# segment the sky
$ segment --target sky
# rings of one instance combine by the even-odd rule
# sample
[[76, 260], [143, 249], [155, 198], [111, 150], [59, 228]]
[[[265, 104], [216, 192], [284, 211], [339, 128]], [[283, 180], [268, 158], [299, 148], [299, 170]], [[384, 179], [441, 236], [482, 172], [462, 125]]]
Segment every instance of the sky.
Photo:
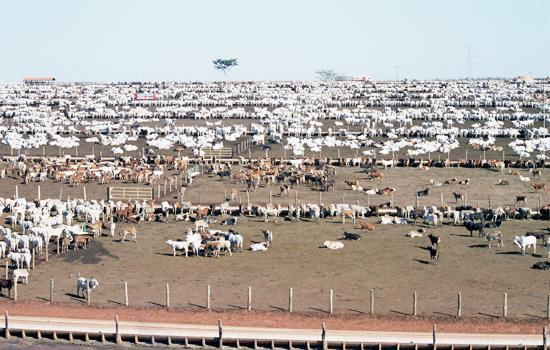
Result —
[[317, 78], [316, 71], [330, 69], [345, 76], [367, 76], [373, 79], [419, 79], [479, 77], [550, 76], [550, 0], [265, 0], [154, 0], [97, 0], [93, 1], [53, 0], [19, 0], [0, 2], [0, 82], [16, 83], [26, 76], [54, 76], [59, 81], [200, 81], [223, 80], [225, 75], [213, 69], [212, 60], [216, 58], [238, 58], [239, 65], [228, 72], [227, 80], [311, 80]]

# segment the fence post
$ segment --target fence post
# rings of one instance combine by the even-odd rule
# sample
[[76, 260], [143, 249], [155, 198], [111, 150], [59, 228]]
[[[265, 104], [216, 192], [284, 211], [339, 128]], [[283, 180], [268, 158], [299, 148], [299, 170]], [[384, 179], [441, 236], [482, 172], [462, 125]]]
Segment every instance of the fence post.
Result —
[[489, 208], [492, 208], [491, 203], [491, 195], [488, 195], [488, 202]]
[[54, 279], [52, 279], [54, 278], [50, 279], [49, 298], [49, 302], [51, 303], [53, 302], [54, 286]]
[[503, 308], [503, 318], [507, 318], [508, 308], [508, 297], [507, 293], [504, 293]]
[[328, 346], [326, 338], [326, 326], [324, 322], [322, 324], [322, 332], [321, 336], [322, 344], [322, 349], [324, 350], [328, 350]]
[[456, 316], [457, 318], [461, 318], [462, 302], [462, 297], [460, 292], [458, 292], [457, 312]]
[[412, 314], [413, 316], [417, 316], [417, 295], [416, 291], [413, 291], [413, 310]]
[[547, 342], [548, 344], [547, 337], [547, 326], [543, 326], [543, 350], [547, 350]]
[[223, 330], [222, 321], [220, 320], [218, 320], [218, 339], [219, 341], [218, 346], [219, 348], [223, 348]]
[[39, 202], [41, 199], [41, 189], [40, 185], [38, 185], [37, 190], [37, 195]]
[[432, 337], [433, 349], [436, 350], [437, 346], [436, 344], [437, 344], [436, 340], [437, 340], [436, 336], [437, 332], [437, 327], [435, 323], [433, 326], [432, 333]]
[[211, 286], [209, 285], [207, 286], [206, 295], [206, 309], [210, 311], [211, 307]]
[[5, 310], [5, 315], [4, 313], [5, 319], [5, 339], [8, 340], [10, 339], [9, 323], [8, 320], [8, 312], [9, 311]]
[[251, 311], [252, 307], [252, 290], [251, 286], [248, 286], [247, 303], [247, 310], [250, 311]]
[[166, 284], [166, 307], [167, 309], [170, 308], [170, 293], [169, 284]]
[[45, 247], [45, 261], [48, 261], [49, 259], [49, 254], [48, 249], [49, 251], [49, 242], [46, 242]]
[[372, 289], [370, 289], [370, 314], [373, 315], [374, 315], [374, 290]]
[[333, 314], [333, 289], [330, 289], [329, 294], [329, 313], [332, 314]]
[[547, 297], [547, 319], [549, 319], [550, 321], [550, 293]]
[[116, 342], [117, 344], [121, 344], [122, 342], [119, 327], [119, 316], [117, 315], [115, 315], [115, 334]]
[[86, 187], [84, 185], [83, 188], [83, 196], [85, 202], [87, 199]]
[[444, 196], [442, 192], [440, 195], [441, 206], [445, 205], [444, 204]]
[[415, 208], [418, 208], [418, 194], [416, 194], [415, 199]]
[[124, 298], [125, 302], [124, 303], [127, 308], [129, 305], [128, 291], [128, 287], [127, 282], [124, 282]]
[[[293, 311], [293, 288], [289, 288], [289, 301], [288, 310], [291, 314]], [[550, 299], [550, 296], [549, 297]]]

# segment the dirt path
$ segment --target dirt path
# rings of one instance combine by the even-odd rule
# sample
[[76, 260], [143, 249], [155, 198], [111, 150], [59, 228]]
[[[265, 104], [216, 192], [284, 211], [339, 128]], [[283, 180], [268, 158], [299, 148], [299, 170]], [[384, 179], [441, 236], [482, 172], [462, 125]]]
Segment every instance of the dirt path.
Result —
[[122, 321], [130, 321], [216, 325], [218, 320], [222, 320], [225, 325], [234, 326], [265, 327], [308, 329], [320, 328], [322, 322], [326, 323], [328, 329], [352, 330], [407, 331], [428, 332], [432, 330], [432, 325], [436, 322], [439, 332], [478, 333], [536, 334], [542, 331], [542, 326], [547, 324], [546, 320], [527, 321], [492, 319], [494, 320], [468, 318], [458, 321], [441, 318], [384, 317], [380, 317], [364, 315], [336, 315], [330, 316], [317, 313], [297, 313], [291, 314], [283, 312], [235, 311], [215, 312], [178, 310], [170, 311], [158, 309], [110, 308], [89, 307], [81, 305], [47, 304], [43, 303], [27, 302], [20, 303], [2, 302], [0, 306], [12, 316], [29, 316], [104, 319], [112, 319], [117, 313]]

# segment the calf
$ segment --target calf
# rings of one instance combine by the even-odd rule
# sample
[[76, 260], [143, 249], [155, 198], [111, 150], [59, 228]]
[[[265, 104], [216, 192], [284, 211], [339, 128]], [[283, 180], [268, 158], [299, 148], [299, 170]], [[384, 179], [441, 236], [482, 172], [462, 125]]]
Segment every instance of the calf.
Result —
[[271, 247], [273, 243], [273, 232], [269, 230], [264, 230], [266, 229], [262, 230], [262, 235], [263, 233], [265, 244], [266, 242], [266, 247]]
[[437, 265], [439, 260], [439, 249], [436, 245], [436, 247], [432, 246], [428, 246], [427, 248], [429, 251], [431, 260], [433, 264]]
[[94, 289], [99, 286], [99, 284], [97, 280], [92, 278], [93, 279], [87, 279], [83, 277], [78, 277], [77, 280], [76, 284], [77, 290], [77, 296], [80, 297], [81, 292], [82, 294], [83, 299], [89, 291], [90, 292]]
[[485, 239], [489, 242], [488, 246], [489, 250], [492, 246], [493, 241], [496, 242], [497, 248], [499, 247], [503, 247], [503, 239], [502, 234], [500, 231], [496, 231], [492, 233], [486, 233], [485, 235]]

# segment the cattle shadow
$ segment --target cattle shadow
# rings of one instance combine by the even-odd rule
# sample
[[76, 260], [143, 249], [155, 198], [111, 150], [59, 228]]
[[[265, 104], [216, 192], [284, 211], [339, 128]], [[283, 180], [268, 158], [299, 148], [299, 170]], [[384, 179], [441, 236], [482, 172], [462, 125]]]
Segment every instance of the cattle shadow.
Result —
[[423, 246], [416, 246], [414, 247], [427, 251], [431, 250], [428, 248], [430, 247]]
[[162, 304], [155, 302], [150, 301], [147, 303], [157, 307], [166, 307], [166, 305], [164, 304]]
[[72, 293], [65, 293], [64, 295], [69, 297], [71, 300], [76, 301], [82, 303], [86, 303], [86, 302], [85, 298], [81, 297], [76, 294]]
[[430, 263], [429, 261], [420, 259], [412, 259], [417, 262], [425, 265], [429, 265]]
[[390, 313], [393, 313], [398, 314], [404, 316], [410, 316], [413, 314], [409, 313], [396, 310], [390, 310]]
[[[154, 254], [164, 256], [168, 256], [173, 257], [173, 253], [165, 253], [157, 252]], [[182, 255], [183, 256], [185, 256], [184, 252]], [[176, 256], [179, 256], [177, 253]]]
[[522, 255], [521, 252], [517, 251], [508, 251], [506, 252], [498, 252], [495, 254], [500, 255]]
[[322, 313], [329, 314], [331, 313], [329, 311], [318, 308], [311, 307], [308, 309]]
[[70, 250], [66, 253], [64, 257], [64, 261], [68, 262], [84, 264], [97, 264], [105, 258], [112, 258], [118, 261], [119, 257], [112, 254], [104, 247], [102, 242], [98, 241], [94, 241], [94, 243], [89, 246], [88, 249], [81, 250]]
[[197, 308], [206, 310], [207, 308], [205, 306], [192, 303], [188, 303], [189, 306], [195, 307]]
[[463, 237], [468, 237], [466, 238], [472, 237], [471, 235], [467, 234], [458, 234], [453, 233], [449, 234], [450, 236]]
[[371, 314], [367, 312], [354, 309], [353, 309], [347, 308], [349, 309], [345, 309], [350, 312], [355, 313], [362, 315], [366, 315]]
[[487, 248], [490, 246], [487, 244], [473, 244], [475, 245], [470, 245], [467, 247], [472, 248]]

